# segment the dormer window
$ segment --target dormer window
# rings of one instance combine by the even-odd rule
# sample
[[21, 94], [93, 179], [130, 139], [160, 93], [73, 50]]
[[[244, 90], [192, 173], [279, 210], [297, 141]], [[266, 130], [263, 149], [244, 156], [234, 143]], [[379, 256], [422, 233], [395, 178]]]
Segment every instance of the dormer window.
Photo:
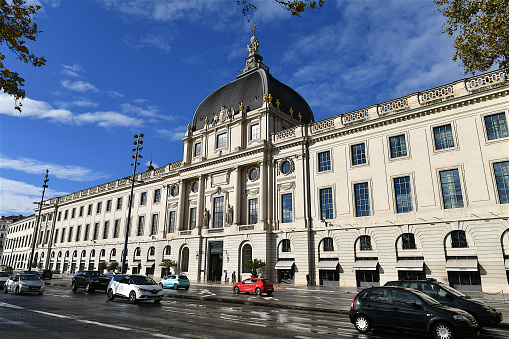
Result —
[[255, 124], [250, 126], [250, 140], [260, 139], [260, 126], [259, 124]]
[[197, 142], [199, 143], [195, 143], [194, 148], [194, 156], [196, 157], [201, 156], [201, 146], [202, 146], [201, 142]]
[[216, 148], [225, 148], [227, 145], [227, 134], [226, 132], [217, 135], [217, 139]]

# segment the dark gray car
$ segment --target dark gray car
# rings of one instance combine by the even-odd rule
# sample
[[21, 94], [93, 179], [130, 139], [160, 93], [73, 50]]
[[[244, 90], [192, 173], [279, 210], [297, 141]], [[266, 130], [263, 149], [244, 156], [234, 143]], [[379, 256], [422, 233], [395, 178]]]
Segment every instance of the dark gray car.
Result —
[[95, 290], [101, 290], [105, 291], [110, 281], [105, 275], [98, 271], [85, 270], [87, 271], [79, 271], [73, 276], [72, 281], [72, 290], [75, 291], [79, 288], [84, 288], [88, 292], [92, 292]]

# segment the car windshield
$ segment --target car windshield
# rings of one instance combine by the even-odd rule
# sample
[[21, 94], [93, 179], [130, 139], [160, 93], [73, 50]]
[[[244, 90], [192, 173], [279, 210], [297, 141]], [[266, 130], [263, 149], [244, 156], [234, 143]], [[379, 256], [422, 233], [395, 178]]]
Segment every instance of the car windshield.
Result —
[[99, 272], [88, 272], [87, 275], [89, 277], [105, 277], [105, 275]]
[[422, 292], [417, 290], [413, 290], [412, 292], [419, 296], [426, 304], [431, 305], [439, 305], [440, 303], [425, 293]]
[[442, 284], [440, 284], [440, 287], [447, 291], [449, 293], [456, 296], [461, 297], [465, 297], [465, 295], [457, 290], [449, 286]]
[[149, 277], [141, 276], [130, 276], [131, 280], [137, 285], [157, 285], [157, 284], [154, 280]]
[[0, 272], [0, 277], [8, 277], [9, 275], [8, 276], [7, 272]]
[[178, 277], [180, 280], [187, 280], [188, 279], [187, 276], [183, 275], [182, 275]]
[[268, 279], [262, 279], [262, 282], [265, 283], [273, 283]]
[[26, 274], [28, 275], [21, 275], [20, 274], [19, 279], [24, 281], [29, 280], [40, 280], [36, 275], [32, 275]]

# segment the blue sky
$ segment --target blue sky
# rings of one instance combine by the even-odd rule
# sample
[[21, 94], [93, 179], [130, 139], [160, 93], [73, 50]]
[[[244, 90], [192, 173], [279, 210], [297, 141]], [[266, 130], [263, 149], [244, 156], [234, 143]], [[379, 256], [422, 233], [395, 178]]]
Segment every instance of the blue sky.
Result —
[[300, 19], [283, 10], [273, 0], [252, 0], [259, 9], [247, 22], [235, 0], [136, 1], [90, 0], [34, 1], [44, 8], [37, 14], [37, 22], [42, 32], [37, 41], [29, 44], [31, 51], [46, 58], [46, 66], [36, 69], [23, 64], [1, 46], [7, 67], [17, 70], [26, 81], [26, 96], [21, 114], [13, 109], [13, 99], [0, 92], [0, 215], [33, 214], [34, 202], [40, 200], [45, 169], [50, 171], [46, 198], [59, 196], [131, 175], [132, 135], [144, 132], [143, 171], [152, 157], [155, 168], [182, 159], [183, 145], [181, 139], [199, 104], [212, 91], [233, 80], [244, 65], [253, 22], [259, 27], [256, 33], [260, 41], [260, 53], [273, 76], [298, 91], [310, 103], [316, 121], [463, 78], [461, 66], [452, 62], [452, 40], [441, 32], [442, 15], [438, 13], [432, 0], [327, 1], [323, 9], [306, 12]]

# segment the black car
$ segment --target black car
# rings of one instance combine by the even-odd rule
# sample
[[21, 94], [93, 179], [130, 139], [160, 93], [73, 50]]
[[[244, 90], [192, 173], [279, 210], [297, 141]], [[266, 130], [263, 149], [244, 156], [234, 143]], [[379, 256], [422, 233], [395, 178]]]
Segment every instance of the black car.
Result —
[[20, 274], [33, 274], [39, 277], [40, 279], [40, 273], [39, 271], [27, 270], [23, 270], [17, 273]]
[[51, 270], [47, 269], [42, 269], [38, 271], [38, 276], [39, 274], [40, 279], [52, 279], [52, 274], [53, 274]]
[[503, 319], [502, 313], [483, 301], [473, 300], [469, 297], [449, 286], [434, 279], [429, 279], [425, 280], [409, 280], [391, 281], [386, 283], [385, 286], [399, 286], [411, 288], [421, 291], [430, 296], [439, 302], [446, 305], [461, 309], [468, 312], [474, 316], [481, 327], [492, 327], [498, 325]]
[[106, 291], [108, 285], [110, 281], [104, 274], [98, 271], [93, 271], [88, 270], [84, 271], [79, 271], [73, 276], [72, 281], [72, 290], [75, 291], [79, 288], [85, 288], [86, 292], [91, 292], [95, 290], [101, 290]]
[[363, 290], [353, 299], [349, 313], [350, 320], [359, 332], [365, 333], [374, 328], [381, 328], [414, 332], [424, 332], [431, 333], [436, 339], [445, 339], [462, 338], [468, 336], [478, 336], [480, 328], [474, 317], [467, 312], [441, 304], [426, 294], [413, 289], [393, 286], [385, 286], [383, 287], [374, 287]]

